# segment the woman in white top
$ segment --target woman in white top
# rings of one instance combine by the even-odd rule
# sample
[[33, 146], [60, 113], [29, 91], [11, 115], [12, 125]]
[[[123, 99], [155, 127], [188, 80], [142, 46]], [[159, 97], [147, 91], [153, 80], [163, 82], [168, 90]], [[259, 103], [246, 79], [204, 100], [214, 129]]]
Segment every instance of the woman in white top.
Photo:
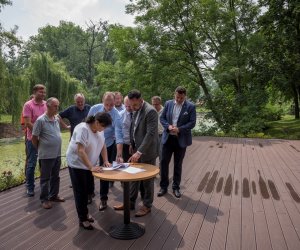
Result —
[[93, 226], [90, 224], [95, 221], [88, 213], [87, 203], [88, 205], [88, 183], [93, 172], [101, 172], [102, 170], [100, 166], [98, 166], [100, 152], [104, 161], [103, 166], [110, 166], [107, 155], [107, 150], [105, 145], [104, 130], [107, 127], [111, 125], [112, 121], [111, 117], [108, 113], [100, 112], [88, 117], [85, 122], [78, 124], [75, 128], [68, 147], [66, 155], [70, 175], [75, 199], [76, 208], [79, 220], [79, 225], [85, 229], [92, 230]]

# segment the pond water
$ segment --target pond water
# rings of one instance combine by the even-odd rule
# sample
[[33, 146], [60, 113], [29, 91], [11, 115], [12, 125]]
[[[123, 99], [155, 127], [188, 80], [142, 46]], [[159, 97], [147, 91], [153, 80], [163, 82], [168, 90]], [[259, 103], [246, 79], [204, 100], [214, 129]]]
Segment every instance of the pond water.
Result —
[[[13, 139], [1, 139], [0, 142], [0, 174], [4, 172], [5, 171], [12, 171], [13, 175], [21, 173], [24, 173], [25, 159], [25, 147], [24, 138], [15, 138]], [[62, 164], [65, 165], [66, 163], [65, 159], [65, 155], [67, 148], [69, 140], [69, 132], [64, 132], [66, 133], [62, 133]]]

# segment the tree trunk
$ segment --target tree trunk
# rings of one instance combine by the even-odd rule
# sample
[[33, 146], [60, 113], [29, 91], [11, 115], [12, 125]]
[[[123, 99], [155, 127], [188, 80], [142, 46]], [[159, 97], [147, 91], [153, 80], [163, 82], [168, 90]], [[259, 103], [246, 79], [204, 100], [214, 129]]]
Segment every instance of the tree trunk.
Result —
[[216, 110], [215, 105], [214, 107], [213, 101], [210, 94], [208, 89], [205, 83], [204, 79], [200, 70], [196, 63], [194, 61], [194, 68], [196, 69], [198, 77], [198, 83], [202, 88], [204, 93], [207, 100], [208, 106], [211, 110], [213, 114], [214, 118], [216, 121], [219, 127], [222, 127], [222, 122], [220, 118], [218, 110]]

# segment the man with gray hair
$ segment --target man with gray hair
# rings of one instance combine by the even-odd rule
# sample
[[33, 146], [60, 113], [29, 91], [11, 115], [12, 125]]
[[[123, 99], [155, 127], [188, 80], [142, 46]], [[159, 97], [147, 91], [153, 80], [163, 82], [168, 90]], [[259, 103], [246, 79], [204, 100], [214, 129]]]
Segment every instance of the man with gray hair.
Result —
[[[85, 120], [90, 109], [90, 105], [86, 104], [85, 103], [85, 98], [83, 94], [82, 93], [79, 93], [75, 94], [74, 99], [75, 105], [72, 105], [59, 113], [59, 117], [62, 118], [60, 121], [63, 128], [67, 128], [70, 129], [71, 135], [72, 136], [74, 129], [77, 125]], [[62, 119], [66, 119], [70, 122], [70, 126], [66, 125]]]
[[61, 136], [60, 132], [59, 119], [57, 115], [59, 104], [58, 98], [52, 97], [46, 101], [47, 111], [43, 115], [38, 118], [34, 124], [32, 132], [32, 142], [34, 146], [38, 151], [38, 156], [40, 163], [40, 187], [41, 191], [40, 198], [43, 208], [48, 209], [52, 208], [51, 201], [58, 202], [62, 202], [66, 200], [58, 196], [59, 191], [60, 179], [59, 174], [61, 163]]

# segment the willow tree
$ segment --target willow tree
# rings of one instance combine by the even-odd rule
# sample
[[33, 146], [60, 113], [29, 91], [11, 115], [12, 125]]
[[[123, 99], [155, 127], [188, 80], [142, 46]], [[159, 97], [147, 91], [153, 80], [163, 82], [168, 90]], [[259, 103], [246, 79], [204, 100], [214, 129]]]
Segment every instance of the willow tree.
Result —
[[69, 75], [66, 71], [65, 66], [60, 62], [54, 62], [53, 58], [49, 54], [45, 53], [34, 53], [31, 57], [29, 61], [29, 67], [27, 70], [27, 76], [30, 82], [31, 87], [30, 91], [35, 84], [40, 83], [45, 84], [47, 88], [47, 97], [55, 97], [59, 99], [61, 107], [65, 107], [73, 103], [73, 97], [77, 90], [79, 83], [79, 81], [69, 76]]

